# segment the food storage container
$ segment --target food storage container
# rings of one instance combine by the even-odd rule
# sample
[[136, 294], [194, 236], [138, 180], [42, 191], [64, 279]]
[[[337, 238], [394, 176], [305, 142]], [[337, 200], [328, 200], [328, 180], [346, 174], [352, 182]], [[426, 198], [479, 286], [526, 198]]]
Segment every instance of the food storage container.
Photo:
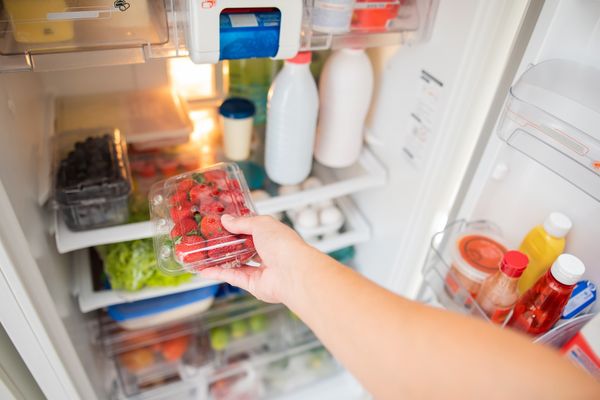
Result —
[[171, 322], [184, 319], [206, 311], [212, 304], [219, 285], [213, 285], [207, 287], [139, 301], [109, 306], [107, 310], [108, 315], [121, 327], [128, 330], [143, 329], [162, 325]]
[[83, 230], [113, 225], [126, 222], [128, 218], [128, 197], [132, 188], [125, 140], [117, 129], [104, 128], [61, 133], [55, 138], [54, 155], [54, 199], [67, 226], [73, 230]]
[[238, 166], [232, 163], [221, 163], [205, 169], [179, 175], [157, 183], [152, 187], [149, 197], [154, 233], [154, 247], [160, 268], [167, 272], [178, 273], [185, 271], [196, 272], [208, 267], [218, 266], [226, 268], [237, 267], [249, 261], [256, 254], [251, 236], [230, 233], [221, 225], [221, 215], [226, 214], [237, 216], [255, 215], [255, 209], [245, 179]]
[[154, 329], [145, 329], [133, 331], [126, 331], [122, 330], [107, 318], [100, 318], [100, 339], [104, 351], [115, 363], [119, 384], [123, 393], [127, 396], [134, 396], [173, 383], [180, 382], [186, 378], [185, 368], [195, 353], [194, 327], [192, 323], [177, 323]]
[[446, 291], [457, 301], [464, 301], [465, 305], [469, 305], [473, 299], [458, 299], [457, 296], [462, 292], [461, 287], [468, 291], [472, 298], [476, 297], [483, 281], [490, 275], [497, 271], [504, 254], [507, 250], [506, 246], [502, 243], [502, 239], [490, 233], [483, 233], [479, 231], [465, 232], [457, 236], [451, 249], [451, 256], [452, 260], [450, 269], [446, 275], [445, 282]]

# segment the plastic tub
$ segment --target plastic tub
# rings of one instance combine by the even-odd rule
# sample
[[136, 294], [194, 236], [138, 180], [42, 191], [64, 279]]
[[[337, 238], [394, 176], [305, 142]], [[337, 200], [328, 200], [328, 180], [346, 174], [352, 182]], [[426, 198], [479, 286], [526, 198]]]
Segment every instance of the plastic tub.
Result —
[[187, 318], [207, 310], [212, 304], [216, 293], [218, 289], [218, 285], [214, 285], [189, 291], [139, 301], [130, 303], [125, 303], [108, 307], [107, 312], [110, 317], [121, 327], [128, 330], [143, 329], [163, 325], [175, 321]]
[[150, 205], [154, 231], [154, 247], [160, 268], [169, 273], [179, 273], [183, 271], [196, 272], [205, 268], [216, 266], [226, 268], [237, 267], [248, 261], [256, 254], [251, 236], [245, 235], [237, 235], [227, 232], [221, 224], [220, 219], [223, 214], [238, 216], [256, 215], [255, 210], [246, 181], [238, 166], [231, 163], [221, 163], [209, 168], [176, 176], [153, 185], [150, 194]]
[[55, 188], [54, 197], [66, 224], [71, 230], [83, 230], [119, 224], [128, 221], [128, 197], [132, 188], [128, 162], [126, 142], [117, 129], [103, 129], [83, 130], [61, 134], [56, 137], [54, 150]]
[[223, 131], [224, 153], [227, 158], [231, 160], [238, 161], [246, 160], [250, 154], [251, 143], [253, 128], [253, 118], [255, 114], [255, 106], [251, 101], [243, 98], [229, 98], [223, 102], [219, 109], [220, 114], [223, 122]]
[[[461, 287], [468, 291], [472, 298], [476, 297], [483, 281], [490, 275], [497, 271], [503, 256], [507, 249], [502, 240], [495, 235], [474, 231], [459, 235], [454, 241], [455, 245], [451, 247], [451, 255], [452, 261], [450, 269], [446, 275], [445, 280], [445, 287], [447, 292], [454, 298], [461, 292]], [[465, 305], [468, 305], [472, 301], [466, 298]]]

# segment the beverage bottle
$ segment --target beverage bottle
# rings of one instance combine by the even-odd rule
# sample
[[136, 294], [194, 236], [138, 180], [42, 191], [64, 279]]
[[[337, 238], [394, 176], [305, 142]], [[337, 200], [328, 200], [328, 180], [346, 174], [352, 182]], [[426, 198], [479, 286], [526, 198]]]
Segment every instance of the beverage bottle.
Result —
[[283, 185], [292, 185], [301, 183], [309, 176], [312, 166], [312, 161], [319, 103], [317, 87], [309, 68], [311, 57], [311, 52], [301, 52], [295, 57], [286, 61], [283, 68], [275, 79], [270, 89], [268, 99], [265, 156], [265, 169], [270, 179], [276, 183]]
[[553, 212], [545, 219], [544, 223], [533, 228], [526, 236], [518, 249], [529, 257], [529, 266], [520, 279], [518, 287], [521, 294], [525, 293], [550, 267], [559, 255], [563, 253], [565, 246], [565, 238], [572, 226], [571, 220], [563, 214], [557, 212]]
[[585, 272], [585, 265], [576, 257], [569, 254], [561, 254], [549, 270], [541, 277], [535, 283], [517, 302], [512, 315], [507, 325], [532, 335], [538, 335], [546, 332], [557, 322], [576, 284]]
[[505, 253], [501, 262], [499, 270], [484, 281], [476, 299], [480, 307], [490, 319], [493, 323], [502, 324], [519, 298], [517, 284], [519, 278], [526, 269], [529, 261], [526, 255], [518, 251], [513, 250]]
[[364, 126], [372, 97], [373, 87], [373, 69], [370, 61], [364, 50], [346, 48], [334, 52], [327, 60], [321, 75], [319, 89], [321, 107], [320, 111], [315, 149], [315, 158], [323, 165], [334, 168], [347, 167], [356, 162], [362, 149], [364, 137]]

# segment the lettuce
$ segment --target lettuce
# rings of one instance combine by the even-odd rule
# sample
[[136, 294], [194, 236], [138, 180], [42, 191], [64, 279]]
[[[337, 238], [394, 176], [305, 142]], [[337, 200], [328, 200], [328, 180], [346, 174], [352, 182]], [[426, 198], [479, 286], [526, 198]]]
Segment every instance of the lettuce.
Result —
[[192, 278], [193, 274], [167, 275], [162, 273], [158, 267], [153, 248], [153, 244], [151, 239], [144, 239], [96, 247], [104, 262], [104, 269], [112, 288], [118, 290], [136, 291], [146, 287], [153, 287], [176, 286], [189, 281]]

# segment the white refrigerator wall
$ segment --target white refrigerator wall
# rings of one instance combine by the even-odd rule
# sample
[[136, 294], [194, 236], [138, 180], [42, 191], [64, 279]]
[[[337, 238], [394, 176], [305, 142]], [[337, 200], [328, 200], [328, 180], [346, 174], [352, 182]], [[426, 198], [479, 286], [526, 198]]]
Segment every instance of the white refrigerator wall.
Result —
[[[465, 182], [466, 194], [465, 201], [456, 208], [460, 210], [458, 217], [470, 220], [486, 219], [498, 224], [511, 247], [518, 247], [522, 239], [531, 228], [541, 223], [551, 211], [561, 211], [573, 220], [573, 228], [567, 238], [566, 250], [582, 259], [586, 266], [586, 278], [600, 284], [600, 250], [597, 245], [600, 234], [600, 203], [548, 169], [507, 145], [497, 137], [495, 131], [488, 144], [481, 162], [471, 166], [474, 172], [473, 181]], [[592, 0], [547, 0], [514, 81], [532, 64], [555, 58], [568, 59], [600, 68], [600, 2]], [[497, 174], [501, 170], [505, 170], [507, 174]]]
[[[388, 168], [390, 181], [386, 187], [356, 195], [355, 199], [372, 224], [373, 238], [371, 242], [359, 247], [357, 264], [365, 275], [395, 291], [412, 296], [420, 283], [420, 271], [431, 235], [444, 226], [474, 148], [481, 135], [490, 135], [482, 130], [488, 111], [497, 91], [528, 7], [528, 2], [459, 0], [440, 2], [431, 40], [424, 45], [402, 47], [391, 57], [380, 78], [381, 83], [367, 130], [367, 136], [373, 150]], [[422, 156], [417, 162], [410, 161], [403, 150], [414, 129], [420, 130], [419, 136], [424, 142], [420, 149]], [[423, 84], [423, 78], [431, 80], [431, 76], [442, 83]], [[421, 124], [415, 123], [412, 114], [417, 114], [420, 120], [428, 119]]]

